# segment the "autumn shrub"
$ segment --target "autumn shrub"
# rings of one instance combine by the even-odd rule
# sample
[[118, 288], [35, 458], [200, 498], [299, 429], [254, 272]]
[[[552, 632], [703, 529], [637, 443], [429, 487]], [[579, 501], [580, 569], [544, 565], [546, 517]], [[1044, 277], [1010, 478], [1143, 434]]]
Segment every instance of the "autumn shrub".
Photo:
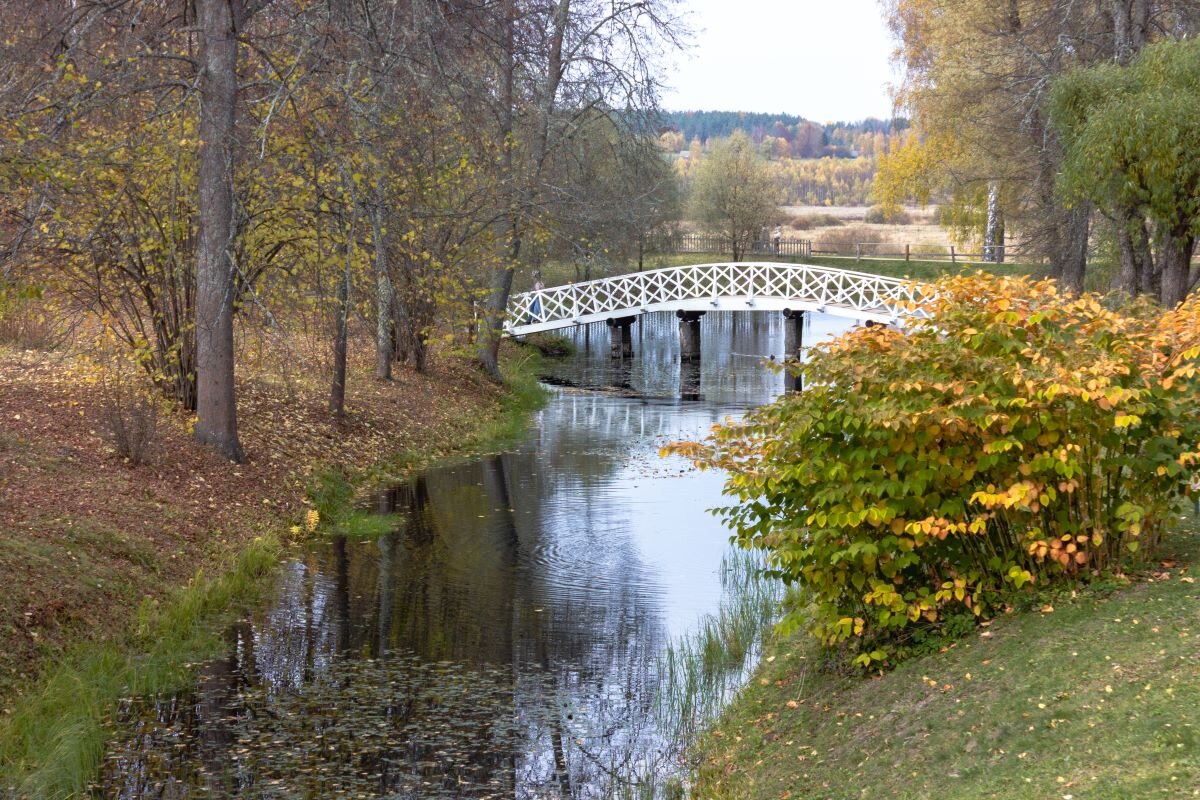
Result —
[[909, 214], [901, 208], [890, 208], [880, 205], [876, 205], [867, 209], [864, 215], [864, 222], [874, 224], [906, 225], [911, 224], [912, 220]]
[[702, 465], [729, 470], [726, 491], [737, 503], [722, 511], [741, 546], [764, 549], [779, 576], [803, 587], [810, 606], [789, 612], [784, 627], [806, 624], [813, 635], [866, 667], [896, 660], [951, 619], [990, 617], [1025, 594], [1121, 570], [1153, 550], [1178, 498], [1187, 493], [1200, 459], [1200, 415], [1195, 412], [1200, 351], [1200, 299], [1166, 313], [1147, 304], [1110, 309], [1095, 295], [1062, 296], [1051, 281], [977, 275], [941, 279], [923, 308], [932, 315], [902, 331], [880, 326], [860, 328], [815, 349], [803, 369], [805, 390], [753, 412], [743, 422], [719, 427], [709, 441], [675, 446]]
[[814, 249], [826, 252], [846, 253], [855, 254], [857, 245], [864, 243], [876, 244], [887, 243], [888, 239], [878, 231], [863, 225], [852, 225], [833, 230], [826, 230], [814, 239]]
[[804, 231], [816, 228], [835, 227], [843, 225], [844, 221], [835, 215], [827, 213], [805, 213], [793, 215], [788, 222], [788, 226], [795, 230]]
[[158, 439], [160, 415], [159, 400], [150, 393], [136, 374], [132, 376], [112, 377], [104, 382], [100, 405], [105, 432], [110, 442], [119, 455], [134, 464], [146, 464], [152, 459]]
[[159, 426], [167, 401], [149, 377], [141, 353], [131, 353], [112, 330], [104, 328], [93, 342], [78, 356], [77, 377], [97, 397], [102, 433], [119, 456], [134, 464], [150, 463], [159, 440]]
[[0, 344], [33, 350], [52, 350], [59, 346], [67, 335], [69, 327], [64, 324], [62, 316], [51, 311], [44, 304], [40, 288], [6, 283], [0, 280]]

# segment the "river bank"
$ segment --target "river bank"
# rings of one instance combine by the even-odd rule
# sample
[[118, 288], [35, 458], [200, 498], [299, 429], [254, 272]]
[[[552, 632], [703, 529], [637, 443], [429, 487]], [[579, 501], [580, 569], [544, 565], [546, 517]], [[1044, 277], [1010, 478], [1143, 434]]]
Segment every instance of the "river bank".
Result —
[[105, 717], [116, 699], [131, 692], [160, 690], [186, 679], [186, 664], [221, 646], [213, 631], [236, 609], [252, 605], [291, 531], [320, 524], [308, 495], [322, 470], [345, 471], [351, 484], [395, 472], [510, 434], [539, 399], [528, 352], [509, 353], [509, 371], [517, 379], [517, 391], [491, 384], [465, 360], [441, 359], [427, 376], [404, 371], [394, 382], [376, 383], [363, 363], [350, 375], [346, 419], [336, 420], [326, 413], [324, 387], [295, 381], [243, 380], [239, 386], [241, 435], [250, 463], [231, 466], [191, 440], [187, 418], [172, 414], [159, 420], [154, 451], [147, 464], [133, 465], [118, 456], [106, 435], [101, 394], [80, 379], [73, 359], [67, 354], [0, 350], [0, 568], [7, 586], [0, 599], [0, 626], [9, 645], [0, 652], [0, 786], [34, 777], [35, 796], [54, 796], [84, 785], [102, 754]]
[[1006, 616], [931, 655], [909, 661], [881, 677], [842, 676], [823, 669], [818, 652], [804, 631], [768, 644], [759, 670], [700, 745], [696, 796], [702, 798], [997, 798], [1109, 799], [1200, 796], [1200, 653], [1196, 559], [1200, 554], [1200, 519], [1191, 513], [1181, 518], [1158, 561], [1134, 576], [1043, 599], [1039, 604]]

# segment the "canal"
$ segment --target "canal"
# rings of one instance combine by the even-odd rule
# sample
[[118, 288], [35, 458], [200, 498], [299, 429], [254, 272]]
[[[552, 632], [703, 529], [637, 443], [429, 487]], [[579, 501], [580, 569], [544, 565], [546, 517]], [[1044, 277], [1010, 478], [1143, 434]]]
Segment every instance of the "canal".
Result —
[[[131, 700], [121, 712], [125, 735], [110, 747], [97, 795], [130, 799], [199, 797], [580, 798], [680, 796], [686, 781], [687, 742], [745, 677], [755, 654], [744, 627], [757, 633], [770, 615], [779, 590], [755, 576], [751, 558], [731, 551], [727, 532], [708, 509], [721, 503], [722, 476], [658, 454], [667, 442], [704, 436], [712, 425], [775, 398], [786, 380], [768, 366], [783, 356], [783, 323], [778, 313], [711, 313], [702, 321], [702, 362], [680, 366], [675, 317], [664, 314], [643, 316], [634, 328], [634, 357], [617, 363], [609, 357], [607, 329], [597, 324], [571, 332], [579, 353], [552, 366], [553, 398], [531, 421], [527, 437], [508, 452], [430, 470], [369, 500], [372, 509], [391, 516], [390, 532], [370, 540], [339, 539], [313, 544], [285, 561], [270, 604], [229, 630], [227, 657], [201, 666], [192, 692], [152, 701]], [[806, 344], [846, 328], [844, 320], [815, 316], [805, 329]]]

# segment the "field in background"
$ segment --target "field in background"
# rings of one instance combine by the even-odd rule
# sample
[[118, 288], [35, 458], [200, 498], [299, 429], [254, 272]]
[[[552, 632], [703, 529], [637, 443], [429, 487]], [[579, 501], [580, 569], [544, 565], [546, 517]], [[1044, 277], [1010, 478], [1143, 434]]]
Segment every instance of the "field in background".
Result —
[[[863, 220], [868, 210], [867, 206], [832, 206], [810, 205], [787, 205], [779, 207], [781, 212], [790, 216], [829, 215], [846, 221]], [[936, 224], [937, 210], [936, 204], [927, 206], [905, 206], [904, 211], [916, 222]]]
[[[994, 274], [1045, 274], [1044, 266], [1013, 262], [1013, 257], [1000, 264], [980, 264], [982, 245], [958, 246], [938, 223], [936, 206], [909, 206], [903, 210], [907, 223], [866, 222], [870, 208], [863, 206], [831, 206], [791, 205], [780, 207], [784, 240], [808, 240], [812, 242], [812, 257], [769, 256], [758, 253], [746, 255], [744, 261], [776, 261], [813, 264], [929, 281], [944, 274], [983, 269]], [[624, 262], [595, 257], [591, 262], [547, 262], [537, 266], [546, 287], [638, 271], [637, 261]], [[642, 267], [646, 270], [675, 266], [729, 261], [730, 253], [646, 253]], [[514, 292], [532, 289], [534, 267], [524, 267], [514, 277]], [[681, 227], [686, 233], [698, 233], [693, 223], [685, 222]], [[903, 255], [907, 244], [911, 256], [907, 262]], [[951, 247], [955, 249], [955, 263], [951, 262]]]
[[953, 243], [948, 232], [937, 223], [937, 210], [935, 206], [905, 208], [903, 212], [908, 221], [904, 223], [890, 222], [867, 222], [868, 207], [785, 206], [780, 209], [786, 221], [783, 226], [784, 238], [804, 238], [812, 241], [814, 253], [851, 255], [857, 253], [859, 244], [865, 244], [864, 254], [874, 250], [881, 252], [903, 252], [906, 245], [915, 253], [924, 253], [941, 256], [949, 253], [949, 248]]
[[[814, 255], [808, 258], [799, 258], [760, 256], [747, 257], [747, 261], [759, 261], [809, 264], [917, 280], [934, 280], [944, 275], [974, 272], [980, 270], [999, 275], [1031, 275], [1041, 278], [1045, 272], [1045, 266], [1011, 262], [999, 264], [952, 263], [943, 259], [924, 260], [915, 258], [907, 262], [902, 259], [868, 258], [859, 261], [851, 256]], [[657, 254], [644, 258], [645, 270], [729, 261], [728, 255], [697, 253]], [[548, 288], [577, 281], [575, 267], [569, 263], [553, 262], [541, 266], [542, 281]], [[593, 268], [592, 278], [597, 279], [637, 271], [635, 265], [613, 265], [606, 269]], [[514, 278], [513, 292], [529, 291], [533, 285], [532, 271], [524, 268]]]

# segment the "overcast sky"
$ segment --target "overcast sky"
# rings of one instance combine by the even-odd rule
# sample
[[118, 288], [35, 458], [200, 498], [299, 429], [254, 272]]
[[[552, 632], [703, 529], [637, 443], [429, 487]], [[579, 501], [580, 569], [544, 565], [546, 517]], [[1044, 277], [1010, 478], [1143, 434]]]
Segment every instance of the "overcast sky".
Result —
[[896, 80], [889, 59], [893, 46], [878, 0], [681, 0], [681, 8], [688, 9], [695, 35], [691, 52], [680, 55], [668, 76], [669, 89], [664, 93], [663, 106], [669, 110], [733, 110], [791, 113], [819, 122], [858, 120], [869, 116], [887, 118], [892, 114], [887, 85]]

